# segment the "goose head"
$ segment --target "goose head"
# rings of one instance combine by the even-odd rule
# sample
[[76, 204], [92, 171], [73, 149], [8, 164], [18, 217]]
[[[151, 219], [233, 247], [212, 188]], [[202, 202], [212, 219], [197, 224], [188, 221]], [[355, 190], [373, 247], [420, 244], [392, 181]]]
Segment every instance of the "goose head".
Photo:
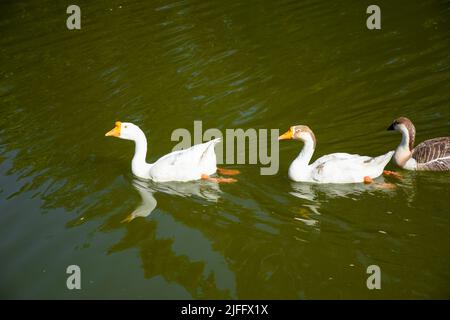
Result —
[[405, 117], [401, 117], [394, 120], [387, 130], [393, 130], [401, 132], [402, 136], [402, 139], [395, 152], [393, 158], [394, 163], [401, 167], [404, 167], [412, 156], [412, 151], [414, 147], [415, 133], [415, 127], [409, 119]]
[[115, 123], [115, 127], [111, 130], [106, 133], [105, 136], [109, 136], [116, 137], [122, 139], [135, 141], [141, 138], [144, 134], [140, 128], [136, 125], [132, 123], [128, 122], [124, 122], [116, 121]]
[[279, 136], [278, 140], [286, 140], [290, 139], [303, 141], [304, 143], [311, 142], [315, 148], [316, 144], [316, 139], [314, 134], [311, 129], [307, 126], [303, 125], [296, 125], [290, 127], [289, 130], [280, 136]]
[[405, 117], [400, 117], [396, 119], [395, 119], [392, 123], [387, 129], [387, 130], [392, 131], [397, 131], [401, 132], [403, 136], [405, 141], [408, 145], [409, 150], [412, 151], [414, 146], [415, 134], [415, 128], [412, 122], [412, 121]]

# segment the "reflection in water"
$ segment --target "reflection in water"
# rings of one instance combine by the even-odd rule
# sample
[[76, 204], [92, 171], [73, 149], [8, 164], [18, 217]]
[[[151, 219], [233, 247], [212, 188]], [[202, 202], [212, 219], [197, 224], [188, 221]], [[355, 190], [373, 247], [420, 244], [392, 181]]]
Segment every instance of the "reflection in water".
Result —
[[304, 223], [309, 226], [314, 226], [318, 227], [318, 220], [313, 217], [320, 215], [320, 206], [332, 199], [345, 198], [353, 200], [358, 200], [362, 195], [366, 194], [374, 196], [380, 193], [391, 194], [396, 188], [395, 184], [388, 183], [381, 183], [379, 178], [376, 183], [368, 184], [361, 183], [345, 184], [323, 184], [317, 183], [291, 182], [291, 188], [294, 190], [289, 192], [293, 196], [306, 201], [298, 211], [298, 215], [295, 219]]
[[[154, 194], [158, 191], [149, 186], [149, 182], [138, 180], [134, 180], [133, 185], [140, 194], [142, 202], [133, 212], [127, 220], [130, 223], [126, 225], [127, 232], [120, 241], [112, 246], [107, 252], [110, 254], [134, 248], [138, 249], [144, 272], [144, 278], [150, 279], [161, 275], [166, 281], [170, 283], [174, 282], [183, 287], [193, 298], [200, 299], [210, 297], [214, 297], [218, 299], [228, 299], [231, 297], [228, 289], [219, 289], [216, 283], [216, 277], [215, 272], [207, 269], [207, 264], [203, 261], [193, 261], [189, 256], [177, 254], [174, 250], [174, 239], [165, 238], [161, 238], [157, 235], [158, 223], [156, 219], [141, 220], [134, 222], [130, 221], [137, 217], [146, 217], [154, 210], [157, 204]], [[182, 194], [187, 195], [185, 187]], [[160, 192], [162, 188], [158, 188]], [[169, 190], [172, 190], [173, 185]], [[179, 194], [180, 190], [176, 192]]]
[[132, 221], [135, 217], [146, 217], [151, 214], [152, 211], [156, 208], [157, 202], [154, 196], [154, 191], [147, 187], [146, 183], [140, 180], [136, 179], [133, 181], [133, 185], [140, 195], [141, 199], [141, 203], [128, 217], [123, 220], [123, 222], [128, 222]]
[[157, 235], [158, 223], [156, 219], [142, 220], [131, 223], [136, 217], [147, 217], [154, 211], [157, 205], [156, 194], [165, 194], [171, 197], [185, 197], [196, 198], [210, 202], [216, 202], [220, 197], [221, 191], [217, 183], [206, 181], [178, 182], [157, 183], [147, 180], [134, 178], [132, 184], [139, 194], [141, 199], [140, 205], [128, 216], [121, 222], [130, 222], [126, 226], [127, 232], [123, 238], [108, 250], [110, 254], [133, 248], [139, 249], [145, 279], [150, 279], [161, 275], [169, 283], [174, 282], [183, 287], [193, 298], [200, 299], [211, 297], [218, 299], [230, 299], [231, 295], [228, 288], [220, 289], [216, 283], [217, 276], [214, 270], [208, 270], [207, 263], [203, 261], [193, 261], [189, 256], [177, 254], [174, 250], [174, 239], [160, 239]]
[[[399, 182], [403, 196], [406, 200], [405, 203], [410, 207], [414, 206], [413, 204], [416, 200], [416, 195], [418, 187], [417, 180], [421, 175], [424, 176], [422, 172], [408, 171], [403, 171], [402, 176]], [[433, 173], [431, 174], [436, 176], [433, 179], [432, 183], [435, 184], [439, 182], [436, 178], [440, 178]], [[441, 179], [444, 178], [445, 180], [445, 176], [441, 175]], [[426, 182], [422, 180], [421, 183]]]
[[378, 192], [386, 192], [388, 193], [395, 189], [395, 185], [378, 183], [366, 184], [361, 183], [345, 184], [327, 184], [309, 183], [291, 182], [291, 187], [295, 190], [290, 192], [290, 194], [298, 198], [310, 201], [316, 201], [317, 203], [325, 201], [329, 199], [338, 198], [349, 198], [355, 200], [363, 193], [368, 193], [372, 194]]
[[205, 181], [179, 182], [156, 183], [151, 181], [139, 179], [135, 178], [132, 183], [133, 187], [137, 190], [141, 198], [141, 204], [128, 216], [122, 222], [129, 222], [138, 217], [147, 217], [157, 207], [157, 201], [154, 196], [155, 193], [160, 192], [175, 196], [190, 197], [197, 197], [212, 202], [217, 202], [221, 192], [218, 184], [213, 182]]
[[199, 180], [200, 181], [178, 182], [169, 182], [161, 183], [149, 182], [149, 188], [153, 189], [153, 190], [172, 195], [184, 197], [193, 197], [205, 200], [209, 202], [217, 202], [222, 192], [220, 189], [219, 184], [211, 181], [207, 181]]

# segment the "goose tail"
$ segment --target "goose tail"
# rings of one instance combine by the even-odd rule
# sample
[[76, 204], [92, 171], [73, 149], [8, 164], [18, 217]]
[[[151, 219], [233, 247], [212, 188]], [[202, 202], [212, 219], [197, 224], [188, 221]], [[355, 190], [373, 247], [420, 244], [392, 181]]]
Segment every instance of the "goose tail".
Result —
[[394, 154], [394, 151], [391, 151], [385, 154], [374, 158], [375, 163], [376, 163], [384, 168], [389, 162]]
[[209, 143], [213, 143], [215, 145], [222, 141], [222, 138], [218, 137], [220, 138], [216, 138], [214, 139], [209, 141]]

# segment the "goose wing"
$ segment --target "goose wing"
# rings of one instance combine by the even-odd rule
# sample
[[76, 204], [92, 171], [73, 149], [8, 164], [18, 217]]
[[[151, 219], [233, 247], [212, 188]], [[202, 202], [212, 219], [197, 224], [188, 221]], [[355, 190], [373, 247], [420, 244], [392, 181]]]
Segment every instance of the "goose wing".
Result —
[[364, 163], [364, 160], [369, 160], [365, 157], [361, 157], [357, 155], [353, 155], [350, 157], [337, 157], [335, 156], [331, 157], [327, 157], [327, 159], [319, 159], [318, 164], [314, 163], [312, 170], [312, 179], [317, 182], [334, 183], [341, 183], [356, 182], [362, 179], [364, 175], [361, 172], [362, 163]]
[[394, 152], [391, 151], [383, 155], [376, 157], [363, 156], [355, 154], [349, 154], [339, 153], [326, 156], [319, 158], [313, 166], [312, 177], [314, 181], [342, 183], [357, 182], [362, 182], [365, 176], [368, 176], [372, 178], [378, 177], [382, 172], [387, 163], [389, 162]]
[[325, 155], [317, 159], [312, 165], [314, 166], [318, 166], [324, 163], [331, 161], [342, 160], [346, 160], [353, 159], [361, 157], [361, 156], [356, 154], [340, 153], [335, 153], [331, 154]]
[[195, 145], [187, 149], [175, 151], [162, 157], [155, 162], [150, 170], [151, 175], [155, 181], [165, 181], [176, 180], [181, 181], [197, 179], [199, 174], [212, 174], [216, 168], [216, 158], [214, 150], [214, 145], [221, 141], [219, 139], [215, 139], [205, 143]]
[[412, 154], [412, 158], [416, 160], [418, 169], [422, 170], [441, 171], [450, 170], [450, 137], [441, 137], [424, 141], [418, 145], [414, 148]]

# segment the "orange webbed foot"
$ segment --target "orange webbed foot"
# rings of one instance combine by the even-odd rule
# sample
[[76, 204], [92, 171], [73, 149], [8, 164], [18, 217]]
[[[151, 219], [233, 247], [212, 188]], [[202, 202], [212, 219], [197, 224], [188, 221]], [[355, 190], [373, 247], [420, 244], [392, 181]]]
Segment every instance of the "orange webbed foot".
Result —
[[373, 179], [371, 177], [367, 176], [364, 177], [364, 182], [365, 184], [369, 184], [373, 183]]
[[402, 178], [402, 175], [400, 173], [393, 171], [385, 170], [384, 169], [383, 174], [387, 176], [391, 176], [395, 178], [400, 179]]
[[241, 173], [240, 171], [235, 169], [231, 169], [217, 168], [217, 172], [220, 174], [225, 175], [237, 175]]
[[218, 177], [220, 178], [210, 177], [209, 175], [203, 174], [201, 177], [202, 180], [213, 181], [211, 182], [222, 183], [232, 183], [237, 182], [237, 180], [232, 178], [224, 178]]

